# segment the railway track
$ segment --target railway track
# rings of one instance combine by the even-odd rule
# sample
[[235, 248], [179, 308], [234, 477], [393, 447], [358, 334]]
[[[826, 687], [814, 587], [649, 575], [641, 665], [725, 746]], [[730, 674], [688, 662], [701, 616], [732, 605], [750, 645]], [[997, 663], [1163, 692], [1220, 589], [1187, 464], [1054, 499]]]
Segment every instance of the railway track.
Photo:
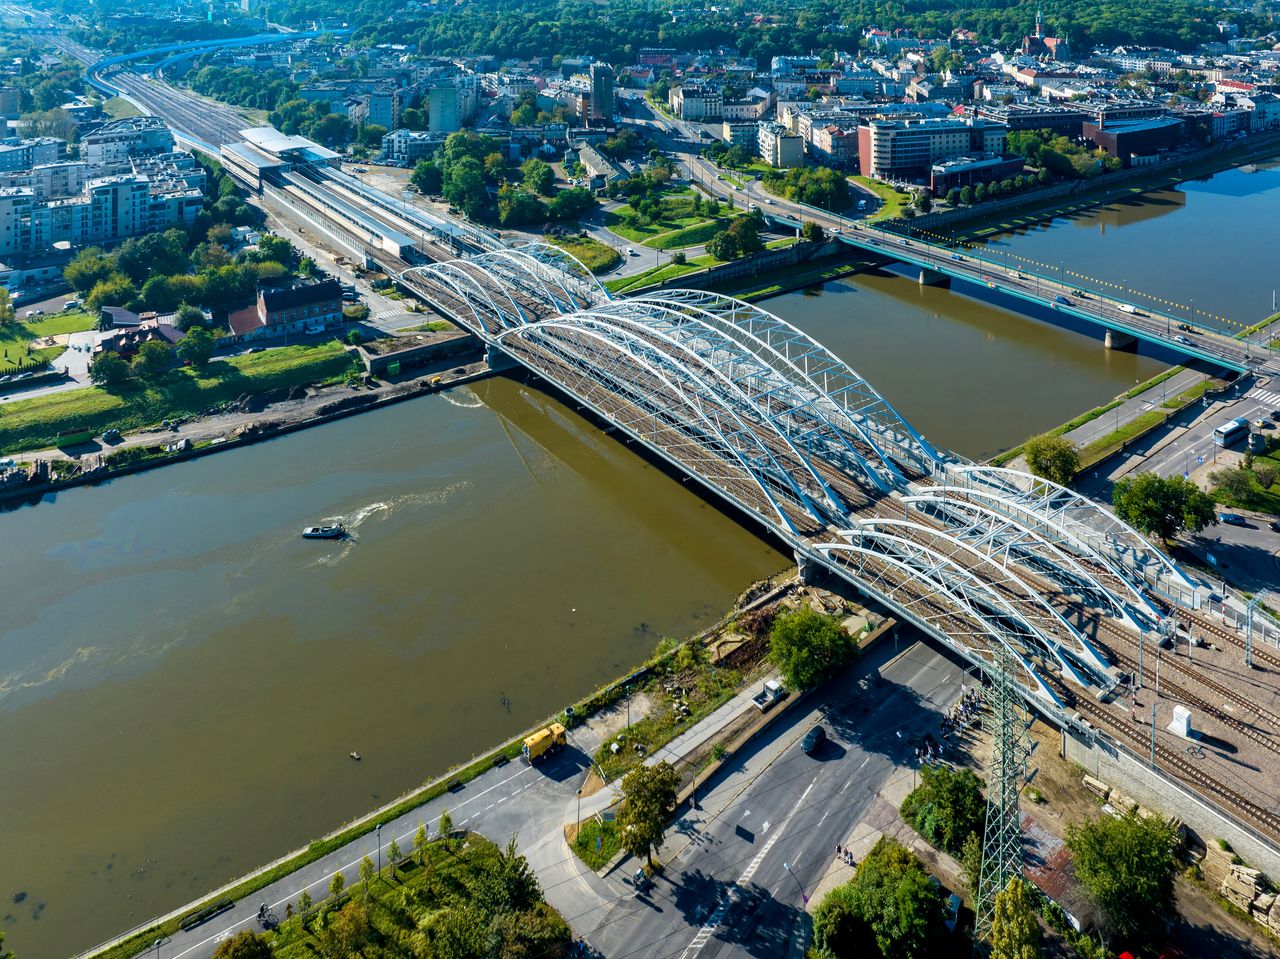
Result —
[[[1273, 839], [1280, 839], [1280, 815], [1260, 805], [1244, 795], [1221, 783], [1216, 777], [1205, 771], [1191, 759], [1157, 741], [1155, 748], [1157, 766], [1211, 797], [1217, 797], [1230, 807], [1263, 830]], [[1142, 755], [1150, 751], [1149, 727], [1125, 721], [1086, 697], [1077, 697], [1054, 679], [1057, 693], [1095, 727], [1106, 731], [1115, 738], [1125, 740]]]
[[[1198, 614], [1183, 610], [1176, 613], [1188, 627], [1192, 626], [1244, 652], [1246, 642], [1233, 630], [1223, 625], [1214, 622]], [[1253, 643], [1252, 657], [1255, 661], [1263, 663], [1272, 670], [1280, 674], [1280, 657]]]

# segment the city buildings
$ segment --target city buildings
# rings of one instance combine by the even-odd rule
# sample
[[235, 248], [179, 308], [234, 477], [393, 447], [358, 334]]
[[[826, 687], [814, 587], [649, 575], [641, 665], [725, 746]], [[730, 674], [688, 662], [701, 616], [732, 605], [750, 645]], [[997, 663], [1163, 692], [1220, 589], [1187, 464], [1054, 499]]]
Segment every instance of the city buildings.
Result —
[[929, 175], [932, 166], [942, 160], [976, 153], [981, 156], [1004, 154], [1006, 129], [1003, 125], [978, 118], [954, 118], [876, 119], [858, 127], [858, 152], [861, 175], [887, 179], [922, 179]]
[[590, 67], [590, 102], [589, 115], [583, 119], [589, 123], [609, 123], [615, 114], [614, 95], [615, 76], [611, 66], [603, 63], [593, 63]]
[[83, 138], [80, 144], [80, 155], [90, 166], [103, 167], [127, 163], [130, 158], [165, 153], [174, 150], [173, 134], [160, 118], [152, 116], [139, 116], [109, 122]]
[[775, 120], [758, 124], [758, 151], [761, 158], [770, 165], [777, 168], [799, 166], [804, 162], [804, 143], [803, 139]]
[[255, 303], [228, 314], [228, 322], [233, 336], [242, 341], [300, 332], [315, 333], [341, 326], [344, 321], [340, 286], [336, 280], [330, 279], [317, 282], [300, 283], [285, 287], [259, 289]]
[[721, 88], [713, 84], [689, 83], [672, 88], [669, 97], [669, 104], [676, 116], [683, 120], [694, 121], [705, 121], [722, 119], [724, 100]]
[[65, 144], [62, 140], [49, 137], [40, 137], [35, 139], [22, 140], [18, 138], [10, 138], [0, 141], [0, 173], [28, 170], [38, 165], [52, 163], [59, 159]]

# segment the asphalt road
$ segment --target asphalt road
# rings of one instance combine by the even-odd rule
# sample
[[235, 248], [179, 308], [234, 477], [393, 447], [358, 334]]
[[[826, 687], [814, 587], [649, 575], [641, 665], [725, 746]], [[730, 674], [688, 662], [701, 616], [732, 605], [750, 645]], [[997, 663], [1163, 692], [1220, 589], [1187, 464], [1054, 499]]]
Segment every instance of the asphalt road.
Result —
[[[862, 691], [852, 676], [823, 689], [811, 709], [796, 711], [761, 735], [719, 778], [702, 802], [703, 812], [689, 814], [672, 828], [689, 843], [660, 871], [650, 891], [638, 895], [629, 877], [630, 868], [620, 868], [607, 878], [617, 896], [599, 917], [573, 916], [595, 954], [611, 958], [756, 956], [777, 959], [803, 955], [808, 923], [804, 897], [816, 887], [832, 861], [835, 845], [845, 841], [895, 769], [909, 763], [912, 738], [937, 730], [941, 711], [958, 698], [965, 675], [963, 668], [924, 643], [904, 644], [904, 652], [883, 666], [881, 683]], [[818, 721], [826, 727], [829, 739], [813, 756], [802, 753], [797, 741]], [[894, 655], [891, 644], [871, 659]]]

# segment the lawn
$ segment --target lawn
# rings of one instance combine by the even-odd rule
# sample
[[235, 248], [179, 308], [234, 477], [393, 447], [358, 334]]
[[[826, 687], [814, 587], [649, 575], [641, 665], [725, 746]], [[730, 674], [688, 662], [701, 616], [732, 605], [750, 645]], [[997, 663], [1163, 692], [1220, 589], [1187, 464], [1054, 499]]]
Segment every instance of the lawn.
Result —
[[643, 246], [660, 250], [672, 250], [701, 245], [726, 228], [731, 219], [720, 219], [716, 220], [704, 220], [698, 223], [652, 237], [644, 241]]
[[30, 344], [38, 338], [92, 329], [95, 321], [81, 310], [49, 315], [29, 321], [18, 320], [0, 327], [0, 375], [19, 369], [19, 360], [25, 361], [27, 367], [53, 361], [64, 352], [65, 347], [59, 346], [35, 348]]
[[620, 836], [615, 821], [601, 821], [593, 817], [581, 824], [572, 846], [573, 850], [591, 870], [600, 870], [621, 850]]
[[662, 217], [655, 222], [642, 226], [630, 226], [625, 221], [635, 212], [630, 205], [625, 204], [605, 214], [605, 226], [619, 236], [636, 243], [643, 243], [655, 236], [708, 222], [709, 218], [702, 213], [695, 213], [693, 207], [693, 192], [688, 190], [677, 190], [664, 194], [662, 201]]
[[1126, 442], [1137, 437], [1162, 424], [1170, 414], [1163, 410], [1150, 410], [1081, 448], [1079, 452], [1081, 470], [1086, 469], [1111, 455], [1123, 447]]
[[420, 325], [408, 328], [407, 332], [443, 332], [458, 329], [450, 321], [442, 320], [434, 320]]
[[611, 270], [621, 262], [621, 256], [616, 249], [590, 236], [566, 238], [546, 237], [549, 242], [574, 256], [593, 273], [598, 274]]
[[119, 97], [111, 97], [104, 101], [101, 108], [106, 115], [113, 120], [132, 117], [140, 115], [140, 110], [129, 101]]
[[709, 254], [689, 259], [685, 265], [672, 263], [654, 267], [640, 273], [625, 277], [621, 277], [606, 281], [604, 286], [614, 293], [626, 293], [634, 291], [638, 288], [660, 283], [706, 268], [720, 262]]
[[[1221, 490], [1214, 490], [1213, 495], [1218, 502], [1227, 507], [1251, 510], [1272, 515], [1280, 515], [1280, 482], [1264, 489], [1254, 476], [1250, 483], [1250, 490], [1247, 496], [1239, 498], [1225, 496]], [[1280, 473], [1280, 449], [1272, 442], [1268, 452], [1254, 455], [1253, 467], [1268, 466]]]
[[335, 341], [318, 346], [293, 346], [214, 361], [202, 370], [175, 369], [151, 385], [133, 384], [112, 392], [95, 386], [64, 391], [28, 400], [16, 400], [0, 407], [0, 452], [13, 453], [55, 446], [57, 433], [74, 428], [91, 429], [96, 434], [111, 427], [129, 431], [157, 424], [164, 420], [192, 415], [247, 394], [338, 379], [354, 371], [354, 358]]
[[872, 222], [899, 217], [904, 209], [909, 205], [910, 198], [900, 193], [894, 188], [888, 184], [859, 175], [849, 179], [870, 191], [882, 200], [882, 205], [872, 216], [868, 218], [868, 222]]

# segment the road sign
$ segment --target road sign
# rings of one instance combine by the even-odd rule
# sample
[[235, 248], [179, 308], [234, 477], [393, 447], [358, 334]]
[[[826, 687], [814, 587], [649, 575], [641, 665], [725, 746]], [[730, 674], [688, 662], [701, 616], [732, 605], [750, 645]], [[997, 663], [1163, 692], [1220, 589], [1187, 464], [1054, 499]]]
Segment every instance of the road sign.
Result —
[[1211, 553], [1206, 553], [1206, 559], [1209, 564], [1213, 566], [1217, 566], [1217, 559], [1215, 555]]
[[1183, 476], [1184, 480], [1190, 479], [1189, 478], [1189, 472], [1188, 472], [1184, 470]]
[[1203, 455], [1197, 455], [1196, 459], [1197, 465], [1202, 465], [1205, 461]]

